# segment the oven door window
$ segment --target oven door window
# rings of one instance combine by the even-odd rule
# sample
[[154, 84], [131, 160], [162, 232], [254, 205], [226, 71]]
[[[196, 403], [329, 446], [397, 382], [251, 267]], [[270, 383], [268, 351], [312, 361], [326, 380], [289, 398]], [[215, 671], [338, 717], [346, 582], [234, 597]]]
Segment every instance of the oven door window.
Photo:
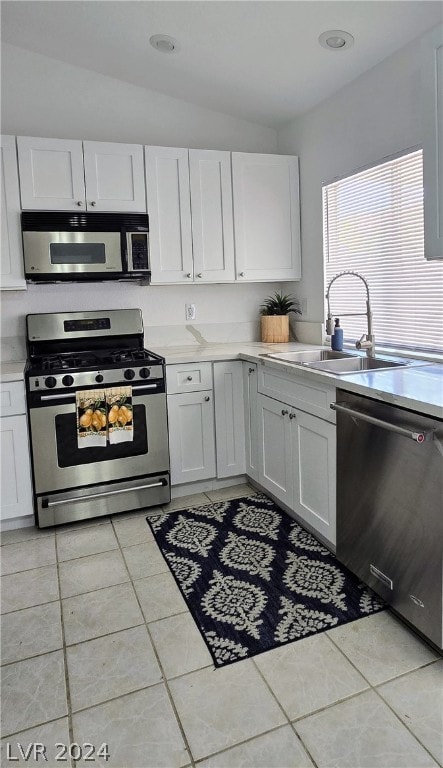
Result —
[[146, 412], [144, 405], [134, 405], [134, 433], [132, 441], [113, 445], [108, 443], [106, 447], [78, 448], [77, 441], [76, 413], [60, 414], [55, 416], [56, 439], [58, 466], [63, 467], [70, 467], [143, 455], [148, 453], [148, 441], [146, 423]]

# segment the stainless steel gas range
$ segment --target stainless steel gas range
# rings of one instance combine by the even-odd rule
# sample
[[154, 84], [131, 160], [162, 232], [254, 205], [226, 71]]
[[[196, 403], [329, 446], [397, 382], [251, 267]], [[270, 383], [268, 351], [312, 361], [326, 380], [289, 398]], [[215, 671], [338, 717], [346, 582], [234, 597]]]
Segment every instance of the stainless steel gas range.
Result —
[[[170, 484], [164, 359], [144, 349], [142, 315], [139, 309], [27, 315], [27, 341], [28, 357], [25, 373], [33, 471], [35, 513], [38, 526], [44, 527], [167, 503], [170, 499]], [[131, 386], [133, 433], [130, 440], [113, 444], [105, 439], [104, 445], [79, 446], [76, 393], [127, 386]]]

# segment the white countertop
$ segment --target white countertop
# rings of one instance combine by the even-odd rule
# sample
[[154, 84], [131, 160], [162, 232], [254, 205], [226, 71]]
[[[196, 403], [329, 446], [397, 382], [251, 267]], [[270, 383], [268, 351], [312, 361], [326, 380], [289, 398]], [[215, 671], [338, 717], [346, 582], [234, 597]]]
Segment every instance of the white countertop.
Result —
[[316, 380], [328, 381], [338, 388], [364, 395], [435, 417], [443, 420], [443, 364], [427, 364], [423, 360], [423, 366], [377, 370], [340, 376], [295, 366], [288, 363], [261, 357], [264, 354], [282, 351], [318, 349], [320, 345], [311, 345], [300, 343], [278, 344], [265, 344], [258, 342], [211, 344], [203, 346], [167, 347], [155, 348], [154, 351], [165, 357], [167, 364], [242, 359], [278, 368], [286, 373], [308, 378], [312, 381]]
[[24, 378], [24, 371], [25, 361], [15, 361], [13, 362], [5, 362], [1, 364], [0, 375], [0, 383], [7, 383], [7, 382], [23, 380]]
[[[299, 351], [319, 348], [319, 345], [310, 345], [296, 342], [285, 344], [264, 344], [260, 342], [243, 342], [167, 347], [154, 347], [153, 351], [165, 357], [166, 364], [242, 359], [278, 368], [286, 373], [301, 376], [308, 379], [328, 381], [338, 388], [372, 397], [383, 401], [443, 419], [443, 364], [424, 364], [418, 367], [396, 368], [339, 376], [294, 366], [288, 363], [261, 357], [261, 355], [283, 351]], [[15, 361], [2, 363], [0, 374], [0, 382], [24, 380], [23, 372], [25, 361]]]

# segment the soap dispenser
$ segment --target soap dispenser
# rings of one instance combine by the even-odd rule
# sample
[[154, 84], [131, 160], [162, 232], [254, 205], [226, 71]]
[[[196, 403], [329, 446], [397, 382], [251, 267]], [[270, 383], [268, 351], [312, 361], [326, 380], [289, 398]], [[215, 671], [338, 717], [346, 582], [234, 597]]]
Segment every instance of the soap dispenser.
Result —
[[343, 330], [340, 326], [340, 322], [339, 318], [335, 318], [335, 322], [334, 331], [331, 337], [331, 346], [333, 350], [338, 351], [342, 351], [343, 347]]

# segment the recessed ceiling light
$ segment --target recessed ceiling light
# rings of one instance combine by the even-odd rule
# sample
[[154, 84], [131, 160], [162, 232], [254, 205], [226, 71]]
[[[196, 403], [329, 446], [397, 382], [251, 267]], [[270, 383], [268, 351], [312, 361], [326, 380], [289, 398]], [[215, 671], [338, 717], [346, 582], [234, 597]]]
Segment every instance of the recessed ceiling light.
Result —
[[349, 48], [354, 44], [354, 38], [350, 33], [340, 30], [328, 30], [320, 35], [318, 39], [321, 46], [329, 50], [336, 50], [334, 51], [343, 50]]
[[165, 53], [174, 53], [178, 51], [180, 47], [178, 41], [168, 35], [158, 34], [150, 37], [149, 42], [154, 48], [160, 52]]

